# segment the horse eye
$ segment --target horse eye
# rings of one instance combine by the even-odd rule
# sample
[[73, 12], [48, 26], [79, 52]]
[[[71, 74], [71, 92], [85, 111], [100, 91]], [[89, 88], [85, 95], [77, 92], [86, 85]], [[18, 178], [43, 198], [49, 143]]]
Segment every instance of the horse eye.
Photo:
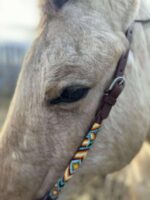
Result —
[[48, 104], [52, 104], [67, 103], [72, 103], [80, 100], [84, 98], [87, 94], [90, 88], [86, 87], [78, 86], [72, 86], [65, 88], [60, 95], [60, 96], [54, 99], [48, 101]]

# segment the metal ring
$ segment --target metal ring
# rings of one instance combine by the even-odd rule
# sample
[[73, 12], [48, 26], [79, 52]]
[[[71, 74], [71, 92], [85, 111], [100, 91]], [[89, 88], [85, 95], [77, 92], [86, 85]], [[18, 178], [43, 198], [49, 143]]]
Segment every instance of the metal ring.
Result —
[[117, 82], [119, 82], [119, 84], [124, 86], [125, 82], [125, 77], [121, 76], [116, 78], [115, 78], [111, 84], [108, 90], [109, 91], [111, 91]]

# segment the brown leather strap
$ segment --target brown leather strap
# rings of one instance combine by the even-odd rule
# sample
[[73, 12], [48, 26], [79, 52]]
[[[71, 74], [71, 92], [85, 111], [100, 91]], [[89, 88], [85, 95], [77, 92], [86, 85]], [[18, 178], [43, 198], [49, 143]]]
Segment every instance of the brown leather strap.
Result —
[[140, 23], [145, 24], [150, 23], [150, 18], [146, 19], [139, 19], [135, 20], [135, 23]]
[[114, 74], [113, 80], [110, 86], [104, 91], [104, 95], [103, 96], [101, 101], [100, 99], [100, 105], [96, 114], [96, 122], [98, 123], [102, 123], [102, 121], [108, 117], [112, 108], [116, 103], [117, 100], [123, 89], [125, 85], [125, 81], [124, 74], [126, 68], [129, 55], [130, 47], [132, 39], [133, 31], [133, 26], [132, 24], [126, 33], [126, 36], [129, 42], [129, 47], [126, 52], [122, 54], [121, 58], [119, 60], [116, 70]]
[[115, 77], [115, 78], [120, 76], [124, 76], [124, 73], [128, 59], [130, 49], [131, 41], [132, 43], [133, 29], [133, 23], [128, 30], [127, 29], [126, 36], [129, 42], [129, 47], [125, 53], [123, 53], [118, 63], [114, 77]]

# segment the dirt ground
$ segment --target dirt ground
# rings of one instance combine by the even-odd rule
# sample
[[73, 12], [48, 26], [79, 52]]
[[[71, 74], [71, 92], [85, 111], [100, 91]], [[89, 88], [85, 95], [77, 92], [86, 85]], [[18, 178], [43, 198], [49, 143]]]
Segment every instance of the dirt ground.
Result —
[[[83, 187], [82, 192], [83, 193], [75, 194], [70, 198], [65, 200], [150, 200], [150, 144], [146, 142], [145, 143], [140, 152], [132, 162], [127, 167], [120, 171], [116, 173], [109, 175], [102, 181], [101, 177], [99, 176], [93, 178], [89, 184]], [[1, 128], [7, 113], [7, 111], [10, 101], [9, 99], [0, 99], [0, 128]]]

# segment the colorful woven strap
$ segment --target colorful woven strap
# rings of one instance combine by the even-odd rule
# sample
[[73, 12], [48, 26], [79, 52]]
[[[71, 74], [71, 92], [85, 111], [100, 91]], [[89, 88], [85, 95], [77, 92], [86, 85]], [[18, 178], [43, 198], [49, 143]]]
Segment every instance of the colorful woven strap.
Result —
[[79, 168], [83, 161], [87, 156], [88, 152], [91, 148], [92, 147], [95, 140], [98, 132], [101, 127], [102, 126], [98, 123], [94, 123], [94, 124], [90, 130], [84, 138], [80, 146], [75, 154], [71, 160], [64, 173], [63, 177], [59, 179], [52, 190], [50, 190], [42, 200], [56, 200], [58, 197], [61, 191], [64, 187], [65, 185], [72, 177]]

